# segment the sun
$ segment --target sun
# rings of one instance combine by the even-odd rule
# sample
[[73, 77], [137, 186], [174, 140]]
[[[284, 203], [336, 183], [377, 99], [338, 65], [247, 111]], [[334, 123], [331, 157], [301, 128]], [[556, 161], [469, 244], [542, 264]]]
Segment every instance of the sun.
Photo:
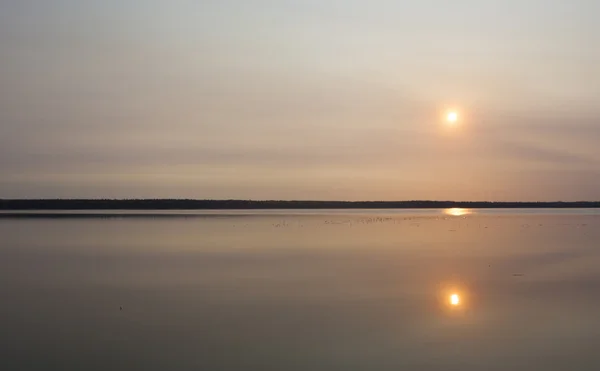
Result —
[[455, 106], [448, 106], [440, 112], [440, 119], [443, 124], [448, 128], [455, 129], [463, 122], [462, 111]]
[[460, 297], [457, 293], [450, 295], [449, 301], [452, 306], [456, 306], [460, 305]]
[[451, 111], [447, 113], [446, 120], [447, 122], [452, 124], [457, 122], [459, 117], [458, 113], [455, 111]]

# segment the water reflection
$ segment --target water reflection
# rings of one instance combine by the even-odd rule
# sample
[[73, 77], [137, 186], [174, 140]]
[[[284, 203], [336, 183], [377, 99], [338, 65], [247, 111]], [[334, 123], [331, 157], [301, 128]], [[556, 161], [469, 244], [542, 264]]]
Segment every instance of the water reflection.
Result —
[[452, 216], [462, 216], [471, 214], [474, 212], [470, 209], [460, 208], [450, 208], [444, 210], [444, 214]]
[[463, 283], [446, 281], [448, 282], [441, 283], [437, 290], [438, 300], [440, 307], [445, 314], [454, 317], [456, 314], [461, 316], [469, 312], [472, 305], [470, 298], [470, 289]]
[[[528, 211], [500, 217], [475, 208], [473, 215], [454, 217], [435, 209], [415, 222], [404, 215], [388, 217], [389, 210], [347, 214], [284, 214], [283, 210], [255, 216], [206, 216], [194, 218], [10, 219], [0, 220], [0, 294], [11, 299], [11, 305], [0, 306], [0, 343], [6, 346], [0, 354], [5, 369], [82, 369], [93, 371], [112, 369], [140, 370], [187, 369], [226, 370], [441, 370], [600, 370], [598, 308], [600, 219], [593, 215], [532, 215]], [[107, 357], [97, 357], [97, 349], [106, 349]], [[452, 305], [452, 295], [458, 295], [458, 305]]]

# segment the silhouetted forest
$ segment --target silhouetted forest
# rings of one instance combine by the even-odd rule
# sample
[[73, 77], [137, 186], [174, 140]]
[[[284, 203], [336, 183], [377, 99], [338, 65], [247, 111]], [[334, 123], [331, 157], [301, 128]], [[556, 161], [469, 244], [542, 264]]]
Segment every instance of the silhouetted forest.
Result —
[[121, 199], [117, 200], [107, 199], [14, 199], [10, 200], [0, 200], [0, 210], [223, 210], [246, 209], [391, 209], [430, 208], [451, 208], [455, 207], [464, 208], [600, 208], [600, 201], [558, 202], [467, 202], [445, 201], [362, 201], [351, 202], [347, 201], [286, 201], [222, 200], [165, 199]]

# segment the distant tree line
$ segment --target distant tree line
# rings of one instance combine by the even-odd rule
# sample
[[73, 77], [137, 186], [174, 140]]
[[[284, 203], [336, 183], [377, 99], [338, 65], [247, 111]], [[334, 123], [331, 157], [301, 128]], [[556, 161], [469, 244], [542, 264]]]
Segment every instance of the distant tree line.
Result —
[[451, 208], [455, 207], [460, 208], [600, 208], [600, 201], [556, 202], [484, 202], [425, 201], [291, 201], [220, 200], [166, 199], [25, 199], [0, 199], [0, 210], [219, 210], [250, 209], [406, 209]]

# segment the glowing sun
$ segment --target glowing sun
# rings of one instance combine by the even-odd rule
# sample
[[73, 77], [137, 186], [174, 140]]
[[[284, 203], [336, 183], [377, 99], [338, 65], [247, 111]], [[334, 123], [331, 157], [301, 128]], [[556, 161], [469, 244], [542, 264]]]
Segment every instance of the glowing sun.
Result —
[[460, 296], [457, 294], [454, 294], [450, 295], [449, 301], [452, 306], [456, 306], [460, 305]]
[[452, 124], [457, 122], [459, 117], [458, 113], [455, 111], [451, 111], [447, 113], [446, 120], [447, 122]]

